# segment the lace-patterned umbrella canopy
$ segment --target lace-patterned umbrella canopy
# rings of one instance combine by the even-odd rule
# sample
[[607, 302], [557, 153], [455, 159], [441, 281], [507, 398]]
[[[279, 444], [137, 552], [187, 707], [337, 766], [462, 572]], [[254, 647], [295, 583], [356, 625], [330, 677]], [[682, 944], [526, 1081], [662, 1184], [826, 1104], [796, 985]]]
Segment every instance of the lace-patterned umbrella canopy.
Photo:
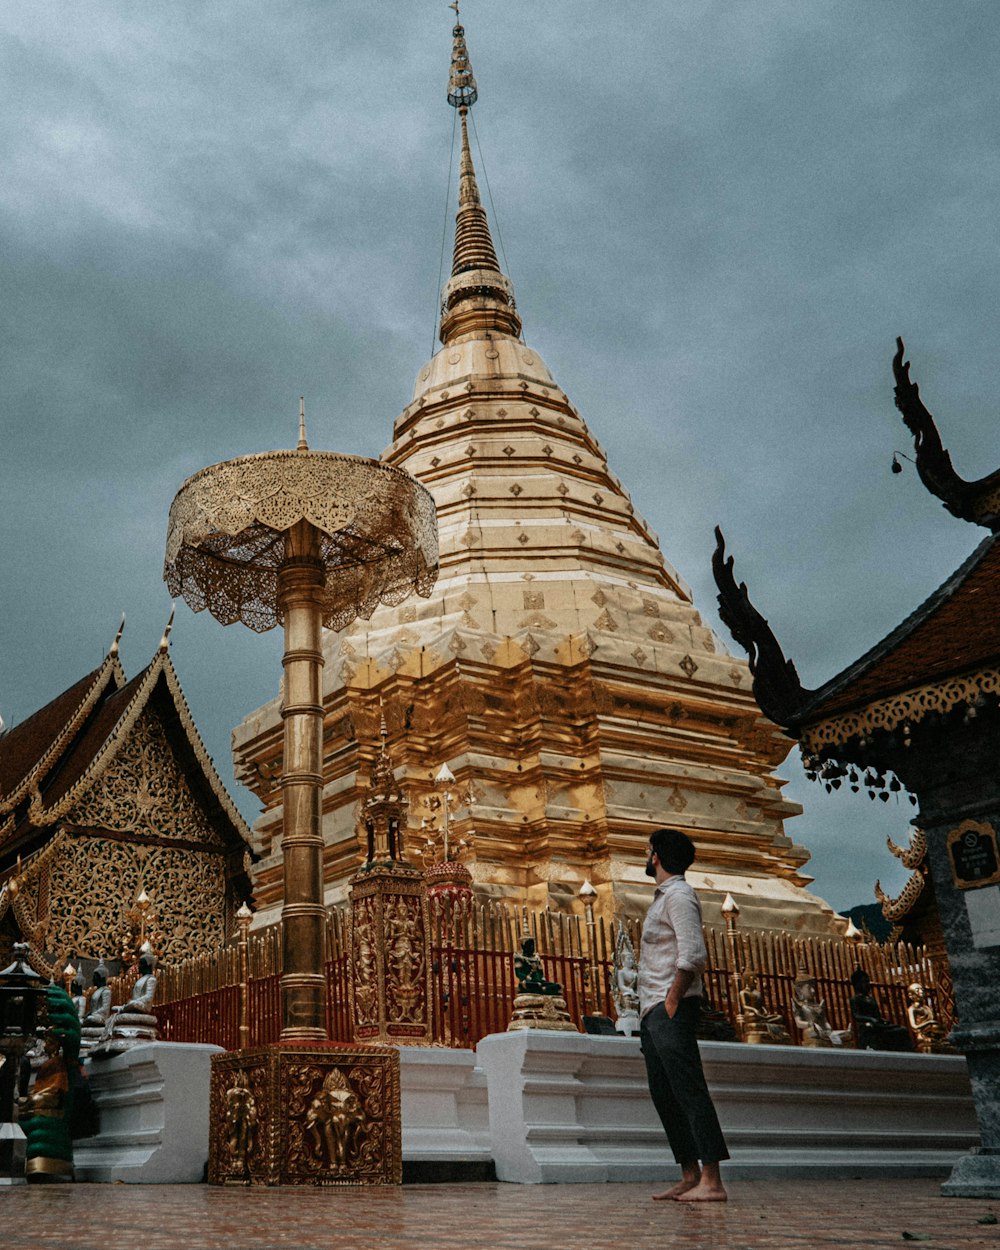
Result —
[[379, 603], [397, 604], [414, 592], [428, 597], [437, 575], [437, 535], [434, 503], [429, 493], [405, 472], [366, 458], [300, 449], [252, 455], [210, 466], [186, 480], [170, 509], [164, 576], [172, 596], [184, 598], [195, 612], [207, 609], [224, 625], [240, 621], [256, 632], [265, 632], [283, 621], [278, 592], [278, 575], [289, 546], [289, 534], [303, 520], [317, 530], [318, 554], [326, 575], [321, 601], [322, 624], [339, 631], [359, 616], [367, 619]]
[[437, 574], [438, 551], [435, 506], [429, 493], [405, 472], [369, 459], [308, 450], [302, 412], [298, 449], [243, 457], [208, 467], [184, 482], [170, 509], [164, 577], [173, 596], [182, 596], [196, 612], [207, 608], [223, 625], [240, 621], [259, 633], [282, 623], [284, 632], [282, 807], [283, 813], [282, 1041], [326, 1039], [325, 1008], [322, 801], [322, 625], [340, 630], [359, 616], [368, 618], [379, 603], [397, 604], [413, 592], [429, 596]]

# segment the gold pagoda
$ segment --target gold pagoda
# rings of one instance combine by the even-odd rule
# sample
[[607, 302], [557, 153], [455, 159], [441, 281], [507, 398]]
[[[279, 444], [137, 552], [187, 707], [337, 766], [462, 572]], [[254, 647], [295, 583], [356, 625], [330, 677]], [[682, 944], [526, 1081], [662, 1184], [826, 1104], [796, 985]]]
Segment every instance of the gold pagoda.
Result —
[[[327, 903], [341, 902], [366, 850], [357, 808], [374, 762], [384, 712], [398, 780], [409, 795], [412, 828], [434, 807], [435, 779], [444, 763], [455, 776], [451, 829], [467, 845], [466, 860], [477, 893], [534, 907], [578, 910], [577, 893], [585, 879], [597, 887], [599, 912], [641, 913], [648, 904], [649, 884], [643, 873], [647, 835], [665, 823], [682, 828], [695, 839], [700, 857], [690, 877], [703, 894], [706, 921], [717, 922], [727, 892], [739, 901], [742, 924], [831, 934], [842, 928], [826, 904], [805, 890], [808, 852], [785, 836], [783, 820], [800, 812], [772, 773], [792, 745], [757, 708], [746, 663], [731, 656], [698, 615], [689, 588], [664, 559], [657, 538], [608, 464], [600, 444], [535, 350], [524, 342], [512, 285], [501, 269], [480, 195], [469, 139], [469, 114], [477, 95], [462, 25], [455, 24], [448, 100], [457, 110], [462, 141], [452, 272], [442, 291], [440, 349], [423, 368], [381, 459], [414, 475], [434, 495], [439, 523], [440, 577], [429, 600], [375, 609], [370, 619], [325, 636], [323, 794], [324, 880]], [[282, 738], [279, 701], [254, 711], [233, 733], [237, 774], [264, 804], [255, 826], [254, 890], [261, 924], [277, 917], [281, 902]], [[419, 863], [420, 836], [409, 836], [408, 853]]]

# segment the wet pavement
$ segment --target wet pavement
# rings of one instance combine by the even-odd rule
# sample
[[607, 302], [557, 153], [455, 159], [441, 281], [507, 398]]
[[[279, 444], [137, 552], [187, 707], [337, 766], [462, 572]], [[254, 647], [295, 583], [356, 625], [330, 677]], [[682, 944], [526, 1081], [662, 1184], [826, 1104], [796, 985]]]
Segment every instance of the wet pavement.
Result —
[[731, 1182], [729, 1203], [696, 1206], [651, 1201], [649, 1185], [573, 1185], [525, 1186], [497, 1183], [410, 1185], [398, 1188], [258, 1189], [216, 1188], [205, 1185], [170, 1186], [102, 1185], [22, 1186], [0, 1190], [0, 1246], [5, 1250], [218, 1250], [370, 1250], [456, 1250], [486, 1246], [500, 1250], [567, 1250], [572, 1247], [623, 1250], [653, 1246], [681, 1250], [796, 1250], [836, 1247], [864, 1250], [918, 1243], [932, 1250], [1000, 1249], [1000, 1201], [942, 1198], [938, 1180], [755, 1180]]

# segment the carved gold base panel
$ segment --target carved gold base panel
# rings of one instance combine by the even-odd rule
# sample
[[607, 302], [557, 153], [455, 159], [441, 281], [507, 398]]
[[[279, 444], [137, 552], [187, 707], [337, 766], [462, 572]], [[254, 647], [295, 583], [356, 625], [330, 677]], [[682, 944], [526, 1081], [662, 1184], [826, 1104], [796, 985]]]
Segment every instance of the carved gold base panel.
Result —
[[537, 1029], [549, 1031], [579, 1031], [569, 1016], [564, 998], [560, 996], [535, 994], [520, 994], [515, 997], [513, 1014], [507, 1031], [516, 1031], [528, 1029]]
[[427, 900], [423, 874], [410, 864], [397, 862], [369, 865], [352, 877], [349, 949], [349, 988], [354, 1041], [426, 1045], [432, 1040], [430, 1008], [431, 996], [431, 958]]
[[213, 1055], [210, 1104], [209, 1183], [217, 1185], [394, 1185], [402, 1182], [399, 1052], [389, 1047], [338, 1045], [334, 1043], [279, 1043], [272, 1046]]

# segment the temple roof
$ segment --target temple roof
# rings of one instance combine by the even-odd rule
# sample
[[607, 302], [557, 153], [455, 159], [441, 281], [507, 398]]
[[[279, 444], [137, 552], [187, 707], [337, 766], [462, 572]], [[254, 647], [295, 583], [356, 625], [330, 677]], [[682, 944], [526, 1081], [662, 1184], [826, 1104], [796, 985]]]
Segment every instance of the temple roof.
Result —
[[897, 693], [1000, 661], [1000, 541], [991, 535], [931, 596], [874, 647], [814, 692], [791, 722], [799, 727]]
[[[738, 583], [719, 528], [712, 566], [719, 591], [720, 614], [734, 637], [748, 652], [757, 702], [768, 717], [800, 739], [804, 753], [822, 753], [853, 738], [864, 740], [871, 728], [887, 729], [921, 719], [927, 710], [944, 711], [963, 703], [972, 710], [985, 693], [980, 675], [1000, 665], [1000, 493], [1000, 470], [976, 482], [965, 482], [954, 471], [935, 424], [909, 375], [902, 339], [898, 339], [893, 365], [896, 404], [914, 435], [918, 469], [924, 485], [956, 516], [994, 531], [931, 596], [875, 646], [815, 691], [803, 688], [794, 664], [785, 657], [768, 623], [752, 603], [745, 583]], [[996, 673], [985, 678], [990, 692], [996, 692]]]
[[50, 773], [93, 715], [125, 682], [115, 648], [98, 668], [80, 679], [22, 722], [9, 729], [0, 739], [0, 815], [8, 813], [29, 790], [31, 785]]
[[153, 706], [185, 768], [185, 773], [205, 812], [229, 849], [249, 849], [250, 833], [217, 774], [192, 719], [165, 644], [161, 645], [151, 663], [130, 681], [126, 679], [117, 657], [117, 642], [99, 668], [78, 681], [0, 739], [0, 860], [9, 861], [16, 854], [30, 854], [51, 836], [61, 819], [72, 819], [73, 809], [104, 774], [128, 739], [130, 731], [146, 708]]

